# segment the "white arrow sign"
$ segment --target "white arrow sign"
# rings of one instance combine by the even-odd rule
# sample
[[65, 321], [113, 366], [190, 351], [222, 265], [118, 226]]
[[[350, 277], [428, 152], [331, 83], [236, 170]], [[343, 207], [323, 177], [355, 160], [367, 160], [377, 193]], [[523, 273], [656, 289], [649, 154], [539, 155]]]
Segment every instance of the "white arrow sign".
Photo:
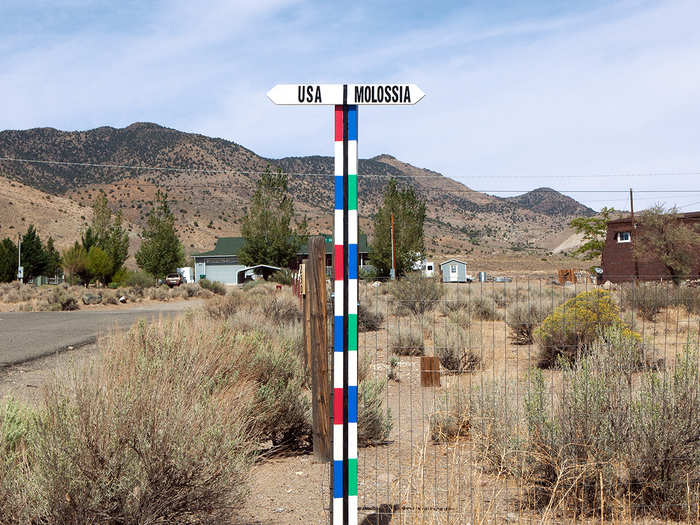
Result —
[[267, 93], [268, 98], [276, 104], [285, 105], [339, 105], [345, 103], [351, 105], [414, 105], [426, 95], [416, 84], [347, 84], [347, 100], [344, 102], [344, 84], [278, 84]]

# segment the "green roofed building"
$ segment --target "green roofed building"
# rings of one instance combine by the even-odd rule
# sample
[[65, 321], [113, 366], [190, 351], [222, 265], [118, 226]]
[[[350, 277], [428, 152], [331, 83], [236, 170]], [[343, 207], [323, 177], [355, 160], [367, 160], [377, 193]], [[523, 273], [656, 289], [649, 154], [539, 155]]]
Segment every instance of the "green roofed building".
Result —
[[[195, 268], [195, 281], [203, 278], [228, 284], [240, 284], [257, 270], [264, 269], [270, 270], [279, 269], [271, 265], [258, 265], [254, 267], [247, 267], [239, 262], [238, 257], [245, 242], [243, 237], [222, 237], [217, 240], [215, 248], [210, 251], [192, 255]], [[367, 264], [369, 253], [367, 238], [366, 234], [360, 234], [358, 246], [359, 258], [358, 264], [362, 267]], [[334, 247], [332, 235], [324, 235], [325, 239], [327, 272], [331, 271]], [[296, 265], [309, 255], [308, 242], [304, 242], [298, 251]]]

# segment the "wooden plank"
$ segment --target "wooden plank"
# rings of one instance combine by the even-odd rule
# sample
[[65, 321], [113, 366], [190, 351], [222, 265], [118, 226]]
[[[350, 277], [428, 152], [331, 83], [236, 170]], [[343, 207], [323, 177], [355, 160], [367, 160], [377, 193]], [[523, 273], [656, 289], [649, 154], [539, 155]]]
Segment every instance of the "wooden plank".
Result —
[[421, 387], [441, 387], [440, 378], [440, 365], [439, 358], [434, 356], [422, 356], [420, 361], [421, 371]]
[[306, 270], [305, 286], [306, 290], [305, 301], [308, 313], [308, 350], [311, 367], [312, 387], [312, 427], [314, 456], [317, 461], [331, 461], [330, 396], [328, 372], [328, 354], [325, 258], [325, 240], [323, 236], [317, 236], [310, 239], [309, 246], [310, 250], [308, 262], [305, 266]]

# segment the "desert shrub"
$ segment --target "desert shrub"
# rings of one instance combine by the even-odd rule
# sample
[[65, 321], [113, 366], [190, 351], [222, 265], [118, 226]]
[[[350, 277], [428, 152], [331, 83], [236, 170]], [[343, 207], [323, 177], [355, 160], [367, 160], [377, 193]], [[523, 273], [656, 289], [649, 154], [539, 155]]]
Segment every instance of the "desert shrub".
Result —
[[241, 302], [234, 296], [228, 295], [226, 296], [218, 296], [213, 298], [205, 303], [204, 308], [205, 312], [213, 319], [227, 319], [233, 316], [233, 315], [237, 310]]
[[111, 294], [104, 297], [103, 304], [108, 304], [113, 305], [118, 304], [118, 300], [116, 296]]
[[439, 359], [441, 366], [450, 372], [459, 373], [463, 373], [472, 371], [478, 368], [481, 362], [480, 356], [472, 350], [476, 342], [476, 337], [469, 332], [456, 327], [446, 326], [436, 332], [435, 341], [435, 354]]
[[147, 298], [152, 300], [163, 301], [167, 301], [171, 298], [169, 286], [168, 288], [166, 285], [162, 285], [158, 287], [151, 287], [146, 290]]
[[391, 348], [393, 353], [398, 355], [415, 356], [419, 356], [424, 355], [425, 351], [423, 326], [421, 322], [403, 323], [394, 329], [391, 338]]
[[371, 306], [373, 305], [362, 302], [358, 305], [358, 328], [359, 332], [364, 332], [375, 331], [380, 329], [384, 319], [384, 315]]
[[392, 380], [397, 382], [400, 380], [399, 376], [399, 372], [400, 360], [396, 356], [392, 356], [389, 361], [389, 367], [387, 371], [387, 379]]
[[153, 286], [155, 282], [155, 280], [153, 276], [146, 272], [141, 270], [133, 270], [122, 268], [113, 277], [113, 282], [117, 284], [118, 287], [126, 287], [147, 288]]
[[370, 265], [366, 265], [363, 267], [359, 268], [359, 273], [358, 275], [361, 280], [368, 281], [375, 281], [378, 277], [378, 273], [375, 267]]
[[435, 411], [431, 415], [429, 421], [431, 439], [436, 443], [447, 442], [462, 437], [467, 437], [470, 432], [470, 396], [468, 392], [461, 388], [457, 387], [453, 387], [441, 395]]
[[445, 296], [440, 299], [439, 306], [439, 312], [448, 317], [451, 313], [462, 311], [469, 311], [470, 307], [470, 295], [464, 293], [460, 294], [457, 289], [451, 287], [447, 289]]
[[700, 288], [687, 286], [680, 286], [675, 291], [674, 303], [679, 306], [683, 306], [689, 314], [693, 314], [700, 315]]
[[286, 267], [275, 272], [270, 276], [270, 280], [273, 282], [284, 285], [292, 285], [294, 278], [294, 272]]
[[506, 322], [511, 330], [511, 334], [513, 343], [519, 345], [528, 345], [533, 343], [533, 333], [536, 327], [547, 317], [549, 310], [546, 308], [534, 303], [528, 304], [517, 304], [511, 307], [507, 311]]
[[61, 288], [55, 288], [49, 296], [47, 300], [50, 309], [60, 311], [71, 311], [79, 309], [78, 301], [76, 299], [73, 295]]
[[28, 505], [29, 489], [22, 480], [27, 474], [25, 461], [23, 461], [27, 438], [34, 432], [34, 415], [32, 411], [19, 405], [13, 399], [8, 399], [0, 405], [0, 523], [20, 523], [24, 510]]
[[183, 296], [187, 298], [196, 297], [200, 295], [203, 289], [194, 283], [185, 283], [180, 286], [183, 293]]
[[671, 290], [666, 286], [642, 284], [638, 286], [632, 285], [628, 285], [622, 286], [620, 291], [622, 307], [630, 310], [637, 311], [642, 318], [648, 321], [653, 321], [657, 314], [663, 309], [669, 306], [671, 297]]
[[465, 329], [469, 329], [472, 323], [471, 314], [470, 310], [466, 308], [463, 308], [449, 312], [448, 316], [447, 316], [449, 324]]
[[4, 507], [0, 509], [0, 522], [30, 523], [218, 523], [231, 520], [236, 506], [241, 504], [256, 441], [252, 425], [256, 413], [251, 402], [251, 385], [235, 372], [240, 354], [231, 351], [231, 331], [223, 325], [207, 327], [184, 321], [163, 322], [147, 327], [141, 324], [126, 334], [117, 334], [101, 342], [104, 351], [100, 358], [76, 372], [68, 382], [50, 385], [35, 420], [35, 428], [25, 447], [25, 471], [15, 487], [24, 498], [9, 517]]
[[391, 283], [390, 292], [395, 301], [397, 313], [403, 313], [422, 314], [435, 308], [442, 294], [442, 290], [441, 283], [435, 279], [423, 277], [421, 273], [412, 273], [395, 282]]
[[362, 350], [358, 350], [357, 359], [357, 378], [358, 384], [363, 381], [370, 378], [370, 374], [372, 369], [372, 357], [369, 352], [370, 351]]
[[221, 295], [226, 295], [226, 288], [224, 284], [220, 282], [216, 281], [211, 281], [207, 279], [199, 279], [198, 283], [201, 288], [208, 290], [216, 294]]
[[470, 308], [473, 318], [484, 321], [494, 321], [498, 320], [502, 317], [497, 311], [493, 302], [488, 300], [486, 297], [476, 297], [471, 303]]
[[298, 299], [291, 295], [275, 293], [275, 295], [262, 302], [261, 307], [262, 313], [267, 317], [268, 322], [281, 323], [287, 323], [301, 320], [302, 316]]
[[[527, 461], [527, 475], [534, 483], [530, 502], [591, 515], [602, 512], [608, 517], [624, 512], [632, 513], [632, 517], [654, 514], [667, 519], [691, 519], [699, 503], [697, 488], [700, 483], [700, 393], [697, 361], [699, 348], [694, 344], [689, 346], [676, 358], [676, 367], [669, 379], [655, 369], [642, 375], [641, 382], [635, 382], [628, 357], [617, 352], [597, 352], [563, 364], [563, 388], [559, 396], [552, 398], [539, 371], [532, 375], [526, 401], [529, 439]], [[635, 503], [626, 508], [628, 501]]]
[[248, 348], [251, 354], [251, 362], [249, 366], [249, 373], [258, 386], [255, 397], [255, 405], [258, 416], [257, 427], [263, 439], [269, 439], [273, 445], [289, 447], [295, 449], [308, 447], [311, 429], [310, 403], [304, 391], [305, 378], [304, 367], [296, 352], [290, 345], [259, 332], [250, 332], [239, 336], [237, 342], [244, 348]]
[[631, 337], [640, 338], [639, 334], [634, 333], [624, 324], [619, 315], [619, 309], [607, 291], [597, 289], [591, 291], [583, 292], [559, 306], [547, 317], [535, 331], [534, 336], [540, 347], [541, 351], [539, 362], [539, 367], [550, 368], [558, 365], [561, 357], [567, 360], [575, 360], [579, 355], [586, 354], [591, 343], [595, 340], [602, 329], [613, 326], [618, 327]]
[[392, 418], [390, 410], [384, 410], [382, 396], [386, 386], [386, 380], [373, 378], [360, 381], [358, 389], [358, 445], [365, 446], [384, 442], [388, 437], [391, 431], [392, 426]]

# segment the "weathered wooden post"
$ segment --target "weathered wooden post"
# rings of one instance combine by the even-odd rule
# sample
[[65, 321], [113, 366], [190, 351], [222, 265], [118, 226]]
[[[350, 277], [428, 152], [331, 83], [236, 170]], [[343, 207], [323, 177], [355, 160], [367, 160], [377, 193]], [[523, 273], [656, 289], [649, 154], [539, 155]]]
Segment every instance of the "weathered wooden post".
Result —
[[313, 450], [316, 461], [329, 461], [331, 457], [330, 406], [330, 398], [328, 375], [328, 345], [326, 325], [327, 313], [326, 298], [325, 253], [325, 239], [321, 235], [309, 239], [309, 258], [305, 265], [306, 275], [306, 292], [304, 302], [304, 309], [306, 353], [312, 378], [312, 424]]

